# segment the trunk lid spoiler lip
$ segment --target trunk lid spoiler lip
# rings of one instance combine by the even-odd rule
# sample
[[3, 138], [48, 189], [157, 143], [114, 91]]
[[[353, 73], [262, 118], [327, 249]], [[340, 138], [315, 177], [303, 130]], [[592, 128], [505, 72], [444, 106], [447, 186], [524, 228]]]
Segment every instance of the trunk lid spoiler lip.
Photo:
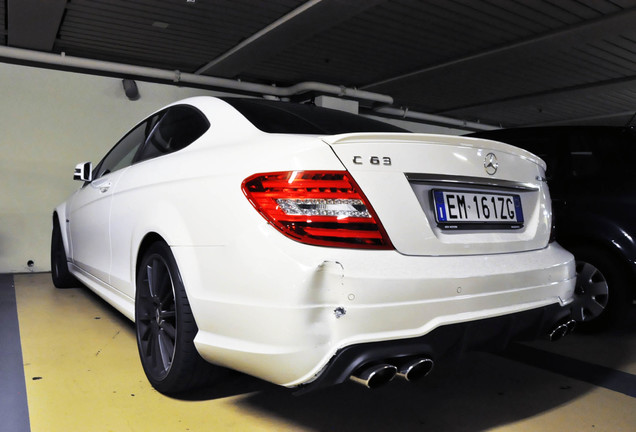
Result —
[[547, 166], [546, 162], [542, 159], [534, 154], [523, 149], [502, 142], [486, 139], [462, 136], [435, 134], [378, 132], [376, 133], [352, 133], [324, 136], [319, 139], [331, 146], [337, 146], [349, 144], [357, 144], [375, 142], [408, 143], [414, 143], [455, 146], [465, 147], [478, 149], [481, 148], [511, 154], [532, 162], [546, 170]]

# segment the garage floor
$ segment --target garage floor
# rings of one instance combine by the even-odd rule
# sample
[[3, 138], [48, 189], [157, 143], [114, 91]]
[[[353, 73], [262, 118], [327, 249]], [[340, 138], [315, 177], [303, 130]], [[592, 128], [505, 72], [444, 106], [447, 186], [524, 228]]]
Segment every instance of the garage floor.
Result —
[[51, 283], [49, 274], [0, 276], [0, 383], [0, 432], [107, 431], [324, 431], [591, 431], [632, 432], [636, 430], [636, 313], [629, 328], [600, 336], [574, 334], [556, 343], [538, 343], [516, 346], [504, 356], [476, 353], [468, 355], [457, 364], [438, 365], [431, 375], [417, 384], [395, 381], [375, 392], [350, 383], [301, 396], [294, 396], [287, 390], [238, 374], [222, 386], [190, 395], [183, 399], [168, 398], [154, 391], [144, 377], [137, 355], [133, 324], [86, 289], [56, 290]]

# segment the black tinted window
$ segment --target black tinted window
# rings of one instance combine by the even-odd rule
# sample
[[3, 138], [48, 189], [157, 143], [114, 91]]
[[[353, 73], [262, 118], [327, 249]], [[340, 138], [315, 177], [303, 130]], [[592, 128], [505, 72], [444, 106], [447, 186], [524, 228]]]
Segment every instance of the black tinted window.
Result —
[[141, 146], [145, 141], [149, 129], [149, 125], [152, 119], [148, 119], [138, 125], [133, 129], [116, 144], [102, 160], [95, 169], [93, 176], [94, 180], [102, 176], [128, 166], [132, 164], [135, 156]]
[[256, 99], [225, 98], [224, 100], [235, 108], [257, 128], [268, 133], [308, 134], [328, 135], [357, 132], [409, 132], [398, 127], [385, 123], [346, 112], [303, 104]]
[[210, 125], [205, 116], [193, 107], [182, 105], [169, 108], [158, 123], [152, 130], [141, 153], [137, 159], [141, 161], [177, 151], [182, 149], [192, 143], [207, 131]]
[[636, 163], [636, 137], [633, 131], [626, 129], [617, 129], [603, 128], [580, 136], [570, 144], [571, 169], [571, 176], [579, 178], [584, 178], [601, 176], [607, 178], [633, 178], [633, 168]]

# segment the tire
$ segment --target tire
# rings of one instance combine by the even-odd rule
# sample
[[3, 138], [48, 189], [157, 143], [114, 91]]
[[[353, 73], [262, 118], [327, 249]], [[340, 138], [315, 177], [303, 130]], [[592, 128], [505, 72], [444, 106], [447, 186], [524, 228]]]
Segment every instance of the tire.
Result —
[[220, 374], [221, 369], [206, 362], [199, 355], [193, 342], [198, 330], [187, 297], [175, 259], [168, 245], [162, 242], [155, 242], [145, 253], [138, 270], [135, 306], [136, 336], [140, 358], [145, 374], [154, 388], [163, 394], [172, 395], [196, 389], [209, 384], [211, 379]]
[[53, 226], [51, 240], [51, 252], [50, 256], [51, 262], [51, 272], [53, 284], [57, 288], [65, 288], [78, 287], [81, 285], [73, 275], [69, 272], [67, 258], [65, 251], [58, 218], [55, 215], [53, 222]]
[[574, 319], [580, 324], [576, 327], [586, 331], [599, 331], [621, 323], [625, 320], [631, 304], [629, 290], [628, 276], [621, 266], [612, 259], [612, 255], [591, 247], [578, 247], [570, 249], [575, 256], [576, 260], [577, 280], [575, 290], [575, 300], [573, 304], [573, 311]]

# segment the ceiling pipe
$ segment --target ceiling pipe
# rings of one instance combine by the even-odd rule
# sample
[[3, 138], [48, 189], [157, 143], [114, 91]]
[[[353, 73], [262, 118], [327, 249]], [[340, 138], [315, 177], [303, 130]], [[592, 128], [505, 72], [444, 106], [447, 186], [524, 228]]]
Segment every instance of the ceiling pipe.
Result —
[[[288, 97], [308, 92], [315, 92], [371, 102], [381, 105], [390, 105], [394, 102], [391, 96], [348, 87], [315, 82], [303, 82], [287, 87], [282, 87], [200, 75], [175, 71], [96, 60], [50, 53], [29, 50], [4, 46], [0, 46], [0, 57], [30, 62], [119, 74], [126, 76], [134, 76], [178, 83], [186, 83], [232, 90], [263, 95], [270, 95], [280, 97]], [[395, 108], [386, 106], [373, 109], [373, 113], [422, 122], [428, 122], [437, 124], [455, 126], [466, 129], [481, 130], [497, 129], [497, 127], [474, 122], [470, 122], [436, 115], [412, 111], [407, 108]]]
[[2, 57], [31, 62], [119, 74], [138, 77], [215, 87], [263, 95], [270, 95], [280, 97], [288, 97], [312, 91], [382, 104], [389, 105], [393, 103], [393, 97], [386, 95], [347, 87], [315, 82], [303, 82], [287, 87], [280, 87], [216, 77], [205, 76], [177, 71], [165, 70], [69, 56], [23, 49], [4, 46], [0, 46], [0, 57]]
[[480, 123], [467, 121], [414, 111], [412, 111], [407, 108], [379, 107], [380, 108], [373, 109], [372, 112], [389, 116], [420, 121], [448, 126], [456, 126], [464, 129], [479, 130], [490, 130], [499, 129], [499, 127]]

